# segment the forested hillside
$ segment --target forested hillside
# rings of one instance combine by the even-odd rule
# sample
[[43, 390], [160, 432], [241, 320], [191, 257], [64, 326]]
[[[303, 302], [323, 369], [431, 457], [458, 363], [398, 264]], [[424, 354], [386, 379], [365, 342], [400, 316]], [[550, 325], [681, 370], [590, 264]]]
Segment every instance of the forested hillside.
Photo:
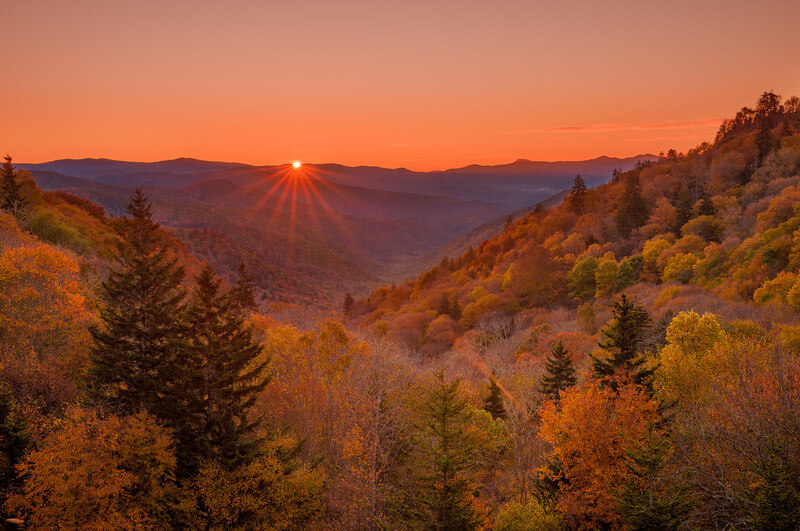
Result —
[[[196, 226], [167, 230], [155, 221], [161, 201], [138, 189], [126, 195], [114, 217], [94, 202], [65, 192], [43, 191], [8, 158], [0, 174], [0, 489], [6, 523], [36, 528], [345, 529], [796, 529], [800, 524], [800, 172], [800, 100], [768, 93], [724, 123], [715, 140], [682, 154], [672, 150], [592, 189], [578, 176], [562, 204], [542, 204], [502, 225], [501, 233], [402, 284], [378, 288], [367, 298], [344, 297], [341, 313], [324, 318], [299, 305], [260, 305], [255, 287], [264, 264], [249, 243]], [[251, 259], [242, 267], [230, 260], [229, 283], [190, 252], [199, 248], [204, 256], [230, 256], [230, 248]]]

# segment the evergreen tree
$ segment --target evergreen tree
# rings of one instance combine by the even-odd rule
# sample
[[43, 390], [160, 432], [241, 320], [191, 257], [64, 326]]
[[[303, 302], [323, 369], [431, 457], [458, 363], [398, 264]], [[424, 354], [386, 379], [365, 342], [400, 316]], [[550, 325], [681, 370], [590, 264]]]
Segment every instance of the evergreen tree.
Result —
[[650, 426], [647, 437], [626, 452], [626, 465], [631, 474], [617, 498], [624, 518], [631, 529], [673, 530], [679, 528], [687, 519], [692, 508], [693, 502], [685, 486], [662, 473], [666, 465], [672, 445], [667, 438], [654, 432], [654, 426]]
[[754, 529], [773, 530], [797, 530], [800, 526], [800, 494], [796, 482], [792, 482], [792, 474], [781, 455], [784, 451], [780, 444], [770, 441], [765, 455], [757, 471], [761, 481], [755, 483], [755, 488], [751, 489], [752, 499], [749, 508], [752, 516], [748, 522]]
[[602, 379], [606, 384], [616, 389], [616, 377], [623, 376], [652, 393], [652, 378], [654, 369], [646, 367], [646, 358], [641, 352], [644, 345], [645, 335], [651, 324], [650, 319], [643, 307], [623, 294], [614, 305], [613, 312], [613, 318], [602, 331], [605, 340], [599, 342], [599, 346], [609, 355], [604, 358], [592, 357], [594, 371], [597, 377]]
[[240, 311], [256, 311], [258, 308], [258, 304], [255, 299], [255, 279], [248, 272], [244, 262], [240, 262], [237, 268], [237, 281], [231, 292], [232, 297], [235, 305]]
[[568, 203], [570, 210], [579, 215], [584, 214], [585, 212], [585, 202], [587, 194], [587, 187], [580, 175], [577, 175], [574, 180], [568, 199]]
[[688, 190], [683, 190], [680, 194], [676, 204], [676, 211], [675, 224], [672, 231], [678, 236], [680, 236], [682, 227], [692, 218], [692, 203], [690, 193]]
[[571, 357], [561, 341], [558, 341], [555, 345], [551, 355], [546, 359], [545, 370], [538, 390], [548, 399], [558, 402], [561, 392], [575, 385], [577, 381], [574, 368]]
[[184, 268], [168, 255], [165, 238], [158, 223], [153, 222], [150, 203], [138, 188], [126, 209], [126, 216], [116, 224], [119, 239], [109, 277], [102, 285], [102, 295], [105, 303], [100, 313], [102, 325], [91, 330], [95, 343], [92, 349], [89, 376], [90, 389], [96, 398], [119, 412], [128, 413], [143, 409], [174, 427], [182, 419], [184, 402], [177, 392], [186, 350], [186, 327], [183, 319], [185, 291], [180, 287], [185, 275]]
[[354, 299], [350, 293], [346, 293], [343, 302], [343, 310], [345, 315], [348, 316], [350, 315], [354, 303]]
[[[2, 503], [18, 478], [16, 466], [24, 455], [29, 443], [29, 439], [25, 417], [14, 410], [14, 402], [12, 393], [2, 384], [0, 384], [0, 455], [2, 459], [2, 464], [0, 470], [0, 503]], [[1, 507], [0, 514], [4, 514]]]
[[494, 373], [490, 379], [489, 390], [489, 395], [484, 400], [484, 405], [483, 409], [491, 414], [494, 419], [506, 419], [506, 413], [503, 398], [503, 393], [497, 382]]
[[626, 237], [634, 230], [644, 225], [648, 217], [648, 208], [645, 200], [642, 195], [639, 177], [637, 172], [627, 174], [623, 194], [616, 212], [616, 224], [621, 234]]
[[464, 530], [479, 528], [483, 518], [470, 501], [474, 487], [466, 475], [476, 466], [470, 459], [477, 446], [468, 433], [469, 417], [466, 400], [459, 397], [460, 380], [447, 383], [442, 369], [435, 374], [436, 384], [429, 396], [423, 424], [418, 427], [419, 433], [415, 440], [420, 456], [424, 461], [421, 466], [420, 497], [419, 501], [423, 509], [422, 518], [425, 529]]
[[5, 155], [5, 161], [0, 168], [0, 201], [1, 199], [0, 207], [4, 210], [12, 212], [16, 212], [24, 203], [21, 193], [21, 187], [12, 163], [12, 159], [10, 155]]
[[757, 162], [758, 166], [761, 166], [772, 149], [773, 141], [770, 131], [766, 128], [761, 128], [756, 135], [755, 142], [758, 152], [758, 157]]
[[707, 193], [703, 193], [703, 194], [698, 210], [697, 215], [702, 216], [707, 215], [712, 216], [716, 216], [716, 209], [713, 204], [710, 197]]
[[179, 467], [192, 472], [200, 459], [213, 459], [229, 469], [248, 463], [256, 455], [262, 441], [252, 435], [261, 419], [250, 421], [247, 414], [270, 379], [265, 375], [268, 359], [259, 359], [262, 352], [262, 346], [254, 341], [252, 330], [244, 324], [244, 317], [238, 309], [235, 294], [221, 292], [221, 281], [210, 266], [206, 265], [196, 278], [196, 285], [187, 309], [187, 322], [191, 329], [191, 338], [189, 344], [189, 365], [182, 380], [187, 387], [184, 391], [189, 398], [189, 415], [178, 434], [179, 446]]

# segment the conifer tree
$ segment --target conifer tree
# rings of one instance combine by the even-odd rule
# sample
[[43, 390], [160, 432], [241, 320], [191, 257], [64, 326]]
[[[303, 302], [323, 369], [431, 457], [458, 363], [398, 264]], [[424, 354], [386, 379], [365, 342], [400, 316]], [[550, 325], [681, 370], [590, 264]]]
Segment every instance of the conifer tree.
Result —
[[677, 235], [680, 236], [682, 227], [692, 218], [692, 203], [689, 190], [683, 190], [677, 201], [676, 208], [675, 224], [672, 231]]
[[221, 293], [221, 281], [211, 266], [206, 265], [196, 278], [196, 285], [187, 308], [187, 323], [191, 330], [189, 345], [188, 366], [182, 381], [188, 388], [184, 390], [189, 399], [189, 413], [186, 424], [178, 437], [183, 446], [178, 449], [179, 467], [192, 470], [199, 459], [212, 459], [231, 469], [248, 462], [256, 455], [261, 441], [252, 435], [260, 420], [249, 421], [248, 414], [259, 393], [270, 380], [265, 373], [269, 359], [259, 359], [263, 347], [254, 341], [252, 330], [245, 325], [243, 316], [237, 306], [236, 293]]
[[561, 392], [575, 385], [577, 381], [574, 368], [571, 357], [561, 341], [558, 341], [555, 345], [551, 354], [546, 360], [544, 372], [539, 388], [545, 397], [555, 402], [559, 400]]
[[503, 400], [503, 392], [497, 383], [496, 378], [493, 373], [490, 379], [489, 390], [489, 395], [484, 400], [484, 405], [483, 409], [491, 414], [494, 419], [506, 419], [506, 413]]
[[422, 520], [425, 528], [436, 529], [468, 530], [478, 528], [483, 519], [471, 502], [471, 494], [474, 490], [467, 475], [475, 465], [469, 459], [476, 449], [476, 444], [467, 432], [469, 417], [466, 400], [459, 396], [460, 381], [456, 379], [448, 383], [441, 369], [435, 374], [435, 386], [429, 396], [423, 424], [418, 427], [419, 433], [415, 440], [422, 459], [420, 483], [420, 502], [423, 508]]
[[354, 299], [350, 293], [346, 293], [343, 302], [343, 310], [345, 315], [348, 316], [350, 315], [354, 303]]
[[30, 441], [27, 431], [27, 423], [24, 417], [14, 410], [14, 402], [12, 393], [4, 385], [0, 383], [0, 456], [2, 456], [2, 468], [0, 468], [0, 502], [1, 504], [17, 479], [17, 471], [16, 466], [24, 454]]
[[5, 155], [5, 161], [0, 168], [0, 199], [3, 203], [0, 203], [0, 208], [7, 211], [14, 212], [20, 207], [24, 205], [23, 199], [21, 193], [21, 186], [19, 182], [14, 168], [12, 163], [12, 159], [10, 155]]
[[592, 357], [594, 371], [597, 377], [615, 390], [617, 386], [616, 377], [623, 376], [652, 393], [652, 378], [654, 369], [646, 367], [646, 358], [641, 352], [644, 346], [645, 334], [651, 324], [650, 318], [642, 306], [623, 294], [614, 305], [613, 312], [613, 318], [602, 331], [606, 340], [598, 342], [600, 347], [609, 355], [603, 358]]
[[150, 202], [138, 188], [126, 209], [126, 214], [116, 227], [120, 239], [108, 279], [102, 285], [102, 296], [105, 303], [100, 313], [101, 325], [91, 330], [95, 343], [92, 349], [89, 376], [90, 389], [95, 398], [123, 414], [143, 409], [173, 426], [182, 419], [184, 401], [178, 394], [178, 384], [186, 351], [186, 327], [183, 319], [185, 291], [180, 287], [185, 275], [183, 267], [167, 253], [165, 238], [158, 223], [153, 221]]
[[577, 175], [574, 180], [569, 197], [569, 203], [568, 203], [570, 210], [579, 215], [584, 214], [585, 212], [585, 201], [587, 193], [587, 187], [580, 175]]
[[758, 166], [761, 166], [772, 149], [773, 140], [770, 131], [766, 128], [761, 128], [756, 135], [755, 142], [758, 152], [758, 158], [757, 162]]
[[707, 215], [712, 216], [716, 216], [716, 209], [710, 197], [707, 193], [703, 193], [701, 201], [698, 210], [697, 215], [702, 216]]
[[242, 311], [256, 311], [258, 308], [258, 304], [255, 299], [255, 280], [248, 272], [244, 262], [240, 262], [237, 268], [237, 280], [235, 285], [231, 291], [231, 295], [235, 305]]
[[512, 226], [513, 220], [512, 216], [508, 215], [504, 224], [504, 227], [503, 232], [505, 233], [509, 232]]
[[623, 193], [616, 212], [616, 224], [621, 234], [626, 237], [631, 233], [631, 231], [640, 227], [647, 221], [648, 215], [648, 208], [645, 200], [642, 195], [639, 177], [637, 172], [627, 174]]

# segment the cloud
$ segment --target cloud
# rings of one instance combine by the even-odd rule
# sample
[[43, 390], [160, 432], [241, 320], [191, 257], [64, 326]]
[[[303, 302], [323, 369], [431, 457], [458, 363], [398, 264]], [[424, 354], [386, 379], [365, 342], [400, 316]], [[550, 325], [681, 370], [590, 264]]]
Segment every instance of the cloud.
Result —
[[627, 131], [654, 131], [688, 129], [692, 129], [702, 127], [718, 127], [721, 123], [723, 119], [713, 118], [679, 121], [669, 121], [652, 124], [627, 124], [621, 123], [599, 124], [554, 127], [546, 128], [524, 129], [506, 131], [502, 131], [497, 134], [508, 135], [540, 134], [549, 133], [585, 133], [604, 132]]

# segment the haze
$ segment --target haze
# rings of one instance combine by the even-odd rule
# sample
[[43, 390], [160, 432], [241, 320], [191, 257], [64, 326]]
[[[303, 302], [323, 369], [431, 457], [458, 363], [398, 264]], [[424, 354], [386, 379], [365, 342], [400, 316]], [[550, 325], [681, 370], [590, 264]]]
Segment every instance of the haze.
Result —
[[185, 2], [32, 1], [4, 3], [3, 45], [6, 73], [0, 91], [6, 104], [0, 131], [0, 146], [19, 161], [36, 162], [69, 157], [104, 157], [131, 160], [160, 160], [182, 156], [260, 164], [284, 163], [294, 160], [433, 169], [476, 163], [493, 164], [524, 158], [539, 160], [581, 160], [601, 155], [626, 156], [675, 148], [683, 150], [713, 137], [721, 119], [769, 87], [781, 94], [797, 94], [800, 81], [795, 52], [800, 48], [800, 3], [783, 1], [735, 2], [395, 2]]

